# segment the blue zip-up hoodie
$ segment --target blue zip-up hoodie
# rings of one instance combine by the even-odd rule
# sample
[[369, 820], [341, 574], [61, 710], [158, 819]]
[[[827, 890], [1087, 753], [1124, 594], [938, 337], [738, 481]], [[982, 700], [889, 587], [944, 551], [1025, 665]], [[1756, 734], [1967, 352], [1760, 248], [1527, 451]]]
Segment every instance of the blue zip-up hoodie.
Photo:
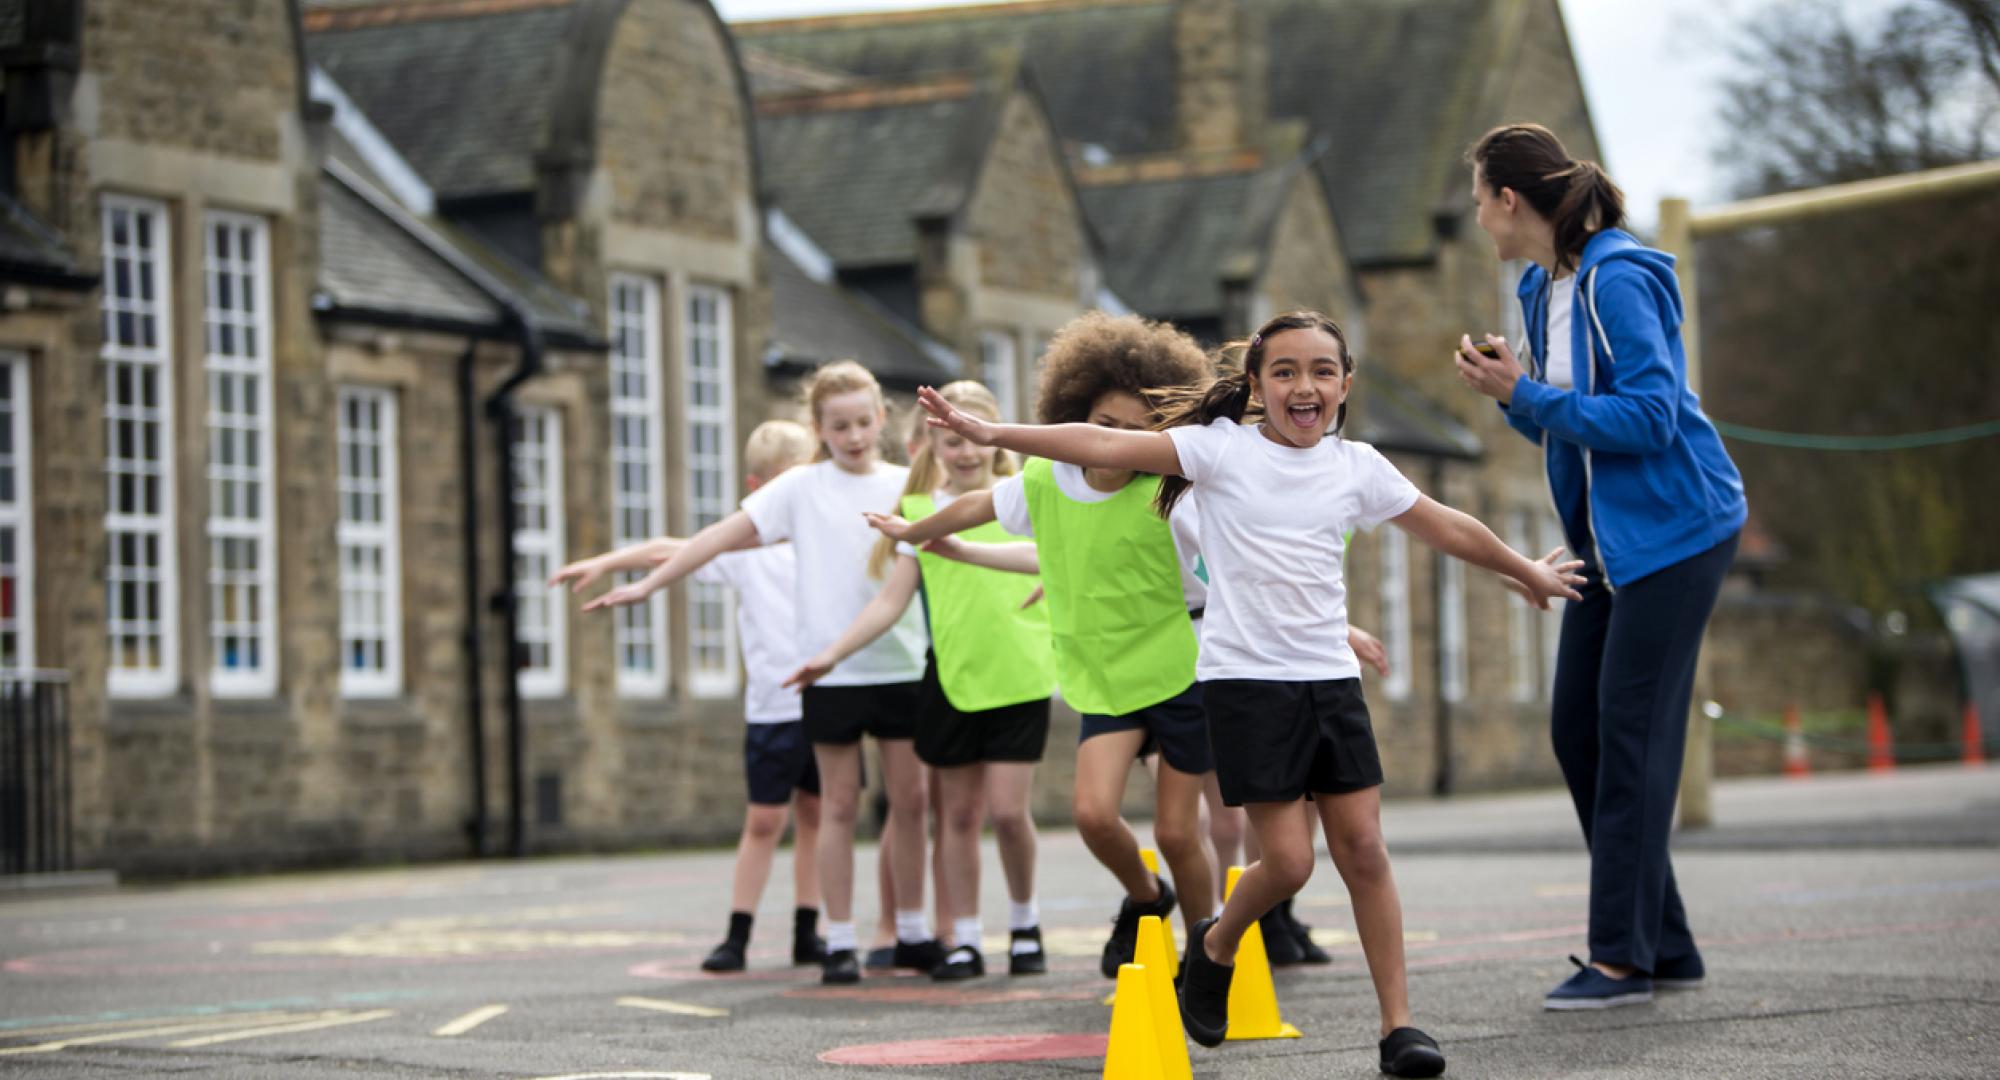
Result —
[[1598, 233], [1587, 242], [1577, 273], [1561, 286], [1574, 288], [1571, 353], [1575, 390], [1548, 386], [1544, 364], [1551, 277], [1538, 265], [1531, 265], [1517, 286], [1530, 340], [1529, 374], [1516, 382], [1510, 405], [1502, 408], [1510, 425], [1543, 447], [1549, 486], [1573, 549], [1579, 536], [1592, 538], [1605, 577], [1613, 587], [1625, 585], [1712, 548], [1740, 530], [1748, 514], [1741, 478], [1688, 383], [1681, 334], [1683, 307], [1671, 255], [1644, 247], [1631, 234], [1615, 229]]

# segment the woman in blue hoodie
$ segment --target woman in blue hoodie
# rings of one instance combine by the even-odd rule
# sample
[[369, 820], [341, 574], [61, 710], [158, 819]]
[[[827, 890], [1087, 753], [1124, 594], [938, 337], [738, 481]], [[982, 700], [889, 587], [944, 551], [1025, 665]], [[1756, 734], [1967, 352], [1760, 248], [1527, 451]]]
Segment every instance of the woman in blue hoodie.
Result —
[[1592, 852], [1588, 963], [1544, 999], [1548, 1009], [1603, 1008], [1652, 1000], [1653, 989], [1698, 985], [1705, 971], [1675, 885], [1667, 850], [1680, 774], [1698, 648], [1747, 514], [1741, 479], [1687, 381], [1681, 330], [1683, 307], [1671, 256], [1644, 246], [1623, 229], [1623, 195], [1595, 162], [1572, 160], [1556, 136], [1536, 124], [1497, 127], [1470, 150], [1478, 224], [1494, 239], [1500, 259], [1531, 262], [1518, 285], [1530, 349], [1525, 370], [1503, 337], [1486, 336], [1487, 356], [1467, 337], [1458, 344], [1457, 369], [1468, 386], [1496, 400], [1512, 428], [1542, 446], [1551, 494], [1573, 553], [1586, 562], [1588, 583], [1563, 616], [1552, 703], [1552, 742]]

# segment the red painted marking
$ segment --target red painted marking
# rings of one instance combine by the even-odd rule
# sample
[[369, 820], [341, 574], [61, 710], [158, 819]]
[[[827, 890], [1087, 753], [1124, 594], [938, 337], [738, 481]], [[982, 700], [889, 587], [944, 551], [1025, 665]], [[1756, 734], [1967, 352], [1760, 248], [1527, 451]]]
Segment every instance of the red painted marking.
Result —
[[976, 1064], [1104, 1057], [1107, 1051], [1108, 1035], [1096, 1034], [1032, 1034], [1028, 1035], [980, 1036], [861, 1045], [838, 1048], [819, 1054], [819, 1060], [829, 1064], [899, 1066]]
[[961, 990], [930, 986], [905, 988], [893, 987], [819, 987], [786, 991], [782, 996], [803, 999], [861, 1001], [875, 1003], [956, 1006], [960, 1007], [1026, 1001], [1096, 1001], [1102, 998], [1102, 991], [1080, 991], [1018, 990], [996, 991]]
[[[789, 963], [789, 953], [772, 953], [769, 965], [738, 973], [715, 973], [702, 971], [698, 960], [681, 958], [652, 960], [634, 965], [627, 970], [628, 976], [673, 981], [768, 981], [772, 982], [818, 980], [819, 968], [810, 966], [797, 967], [781, 966]], [[751, 958], [754, 963], [758, 958], [754, 953]]]

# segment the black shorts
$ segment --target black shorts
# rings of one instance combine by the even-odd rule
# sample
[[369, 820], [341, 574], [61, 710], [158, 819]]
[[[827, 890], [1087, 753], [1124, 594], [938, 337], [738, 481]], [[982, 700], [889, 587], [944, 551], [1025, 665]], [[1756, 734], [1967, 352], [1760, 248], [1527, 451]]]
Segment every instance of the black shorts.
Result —
[[834, 686], [807, 686], [802, 693], [803, 724], [807, 738], [814, 744], [850, 745], [859, 742], [864, 734], [881, 739], [912, 739], [921, 696], [921, 681], [904, 683]]
[[1287, 682], [1256, 680], [1214, 680], [1205, 683], [1205, 703], [1215, 755], [1218, 782], [1225, 805], [1237, 807], [1247, 802], [1289, 802], [1311, 794], [1345, 794], [1381, 785], [1384, 778], [1359, 678], [1312, 682]]
[[819, 777], [812, 749], [804, 734], [804, 724], [800, 721], [746, 724], [744, 744], [744, 763], [750, 803], [762, 805], [787, 805], [795, 790], [817, 796], [820, 792]]
[[942, 689], [933, 654], [926, 666], [914, 743], [915, 753], [925, 764], [938, 767], [964, 766], [988, 762], [1039, 763], [1044, 755], [1050, 721], [1050, 700], [1045, 698], [973, 712], [962, 711], [953, 706]]
[[1168, 765], [1181, 772], [1198, 776], [1214, 769], [1209, 736], [1209, 725], [1204, 709], [1204, 684], [1195, 682], [1179, 694], [1165, 701], [1122, 715], [1082, 714], [1079, 744], [1097, 735], [1143, 729], [1147, 738], [1138, 753], [1142, 757], [1158, 750]]

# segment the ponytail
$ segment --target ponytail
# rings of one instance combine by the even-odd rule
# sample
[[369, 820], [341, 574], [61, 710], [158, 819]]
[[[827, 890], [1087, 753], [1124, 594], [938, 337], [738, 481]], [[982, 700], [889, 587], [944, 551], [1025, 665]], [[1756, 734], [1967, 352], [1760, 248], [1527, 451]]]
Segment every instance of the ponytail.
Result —
[[1512, 189], [1553, 225], [1557, 271], [1576, 268], [1586, 245], [1597, 233], [1622, 226], [1625, 220], [1624, 198], [1620, 189], [1595, 161], [1572, 159], [1560, 141], [1548, 128], [1534, 124], [1512, 124], [1494, 128], [1479, 139], [1467, 153], [1467, 160], [1476, 166], [1482, 182], [1492, 190]]

